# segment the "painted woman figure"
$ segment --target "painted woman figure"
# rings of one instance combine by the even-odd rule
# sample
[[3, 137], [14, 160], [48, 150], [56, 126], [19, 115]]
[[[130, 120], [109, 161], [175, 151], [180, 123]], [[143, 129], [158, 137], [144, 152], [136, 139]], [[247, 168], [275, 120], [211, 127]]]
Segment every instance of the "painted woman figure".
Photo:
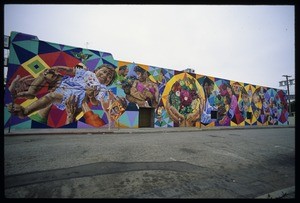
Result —
[[213, 91], [214, 86], [214, 82], [210, 79], [208, 77], [205, 77], [204, 81], [203, 79], [203, 86], [205, 97], [205, 106], [202, 113], [201, 118], [201, 123], [205, 125], [208, 124], [212, 122], [211, 115], [211, 111], [216, 111], [217, 109], [217, 107], [211, 105], [209, 101], [209, 99]]
[[242, 98], [239, 102], [238, 107], [239, 105], [239, 109], [244, 119], [248, 118], [247, 117], [247, 112], [249, 111], [251, 104], [249, 96], [245, 89], [246, 88], [242, 88], [241, 92]]
[[272, 97], [268, 100], [270, 100], [269, 105], [270, 113], [269, 120], [270, 124], [274, 125], [277, 124], [278, 120], [278, 109], [276, 105], [276, 102], [274, 102], [274, 98]]
[[123, 88], [125, 93], [127, 93], [126, 95], [126, 99], [130, 102], [136, 103], [140, 107], [151, 107], [155, 108], [158, 106], [159, 92], [157, 84], [153, 82], [149, 79], [149, 72], [145, 70], [139, 66], [135, 66], [134, 69], [137, 75], [137, 79], [133, 80], [132, 81], [127, 87], [126, 85], [126, 89]]
[[238, 102], [237, 98], [234, 93], [232, 87], [227, 83], [223, 83], [221, 86], [220, 91], [223, 97], [224, 95], [225, 97], [230, 99], [229, 109], [223, 119], [218, 122], [222, 125], [230, 125], [230, 121], [232, 121], [238, 124], [242, 122], [244, 120], [239, 110], [238, 106]]

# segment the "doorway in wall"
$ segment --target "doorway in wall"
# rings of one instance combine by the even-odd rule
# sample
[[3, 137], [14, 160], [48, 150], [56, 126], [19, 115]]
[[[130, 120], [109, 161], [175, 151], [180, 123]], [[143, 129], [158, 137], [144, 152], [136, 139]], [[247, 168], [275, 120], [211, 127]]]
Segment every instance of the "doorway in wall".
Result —
[[154, 108], [141, 108], [140, 106], [139, 111], [139, 128], [146, 127], [154, 127]]

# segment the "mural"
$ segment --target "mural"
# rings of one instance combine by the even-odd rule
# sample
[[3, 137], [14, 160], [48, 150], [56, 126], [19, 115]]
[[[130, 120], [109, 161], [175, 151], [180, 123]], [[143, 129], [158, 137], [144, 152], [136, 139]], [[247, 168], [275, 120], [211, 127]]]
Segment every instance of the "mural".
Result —
[[288, 119], [287, 100], [285, 91], [281, 90], [201, 75], [151, 66], [115, 60], [110, 53], [95, 51], [42, 41], [35, 36], [16, 32], [11, 32], [10, 50], [7, 79], [5, 89], [4, 108], [5, 128], [9, 127], [18, 129], [31, 128], [68, 128], [117, 127], [139, 127], [140, 108], [153, 110], [153, 117], [148, 115], [149, 119], [153, 119], [154, 127], [177, 127], [202, 126], [206, 127], [221, 126], [270, 125], [286, 125]]

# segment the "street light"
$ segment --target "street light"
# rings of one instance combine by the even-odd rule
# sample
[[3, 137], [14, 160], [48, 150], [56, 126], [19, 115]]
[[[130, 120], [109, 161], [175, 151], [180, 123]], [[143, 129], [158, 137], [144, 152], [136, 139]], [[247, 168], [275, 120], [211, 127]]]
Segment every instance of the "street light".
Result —
[[289, 82], [288, 78], [292, 76], [285, 75], [281, 75], [286, 78], [287, 91], [288, 95], [288, 111], [290, 114], [290, 99], [289, 86]]

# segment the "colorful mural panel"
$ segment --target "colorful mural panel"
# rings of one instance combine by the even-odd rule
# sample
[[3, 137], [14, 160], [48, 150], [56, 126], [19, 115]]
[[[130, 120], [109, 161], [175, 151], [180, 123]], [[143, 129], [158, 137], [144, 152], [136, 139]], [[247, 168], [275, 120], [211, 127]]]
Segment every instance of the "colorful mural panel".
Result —
[[7, 78], [5, 90], [5, 102], [4, 113], [5, 128], [10, 127], [18, 129], [31, 128], [83, 128], [106, 127], [136, 128], [140, 127], [140, 109], [150, 109], [154, 115], [141, 115], [153, 121], [153, 127], [177, 127], [202, 126], [206, 127], [223, 126], [268, 125], [284, 125], [288, 124], [287, 100], [285, 91], [272, 88], [264, 87], [202, 75], [151, 66], [147, 65], [115, 60], [110, 53], [103, 52], [42, 41], [35, 36], [16, 32], [12, 32], [10, 38], [11, 39]]

